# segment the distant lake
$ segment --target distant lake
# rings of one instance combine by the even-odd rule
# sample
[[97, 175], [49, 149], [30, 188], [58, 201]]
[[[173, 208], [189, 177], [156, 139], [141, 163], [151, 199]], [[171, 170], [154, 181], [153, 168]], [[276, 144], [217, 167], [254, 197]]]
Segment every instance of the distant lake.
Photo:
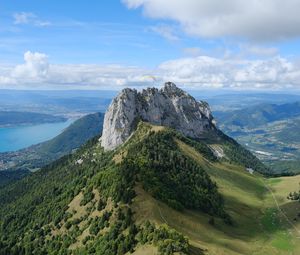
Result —
[[43, 142], [55, 137], [59, 134], [75, 120], [70, 119], [64, 122], [52, 123], [41, 124], [37, 125], [23, 126], [4, 128], [0, 128], [0, 152], [13, 151], [25, 148], [32, 145]]

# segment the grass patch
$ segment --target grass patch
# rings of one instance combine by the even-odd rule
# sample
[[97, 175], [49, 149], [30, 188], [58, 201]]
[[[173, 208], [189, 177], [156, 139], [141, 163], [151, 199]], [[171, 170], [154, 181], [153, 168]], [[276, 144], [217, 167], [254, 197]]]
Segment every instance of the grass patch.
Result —
[[267, 181], [268, 185], [272, 185], [270, 186], [280, 183], [282, 181], [281, 178], [271, 178], [273, 179], [268, 179]]
[[280, 225], [277, 214], [278, 214], [278, 211], [276, 209], [272, 208], [267, 208], [263, 217], [261, 220], [262, 225], [263, 225], [265, 230], [271, 233], [276, 231], [278, 230]]
[[286, 251], [292, 252], [294, 250], [294, 246], [291, 241], [291, 237], [289, 233], [286, 231], [278, 231], [274, 237], [273, 241], [271, 243], [274, 247], [281, 250]]

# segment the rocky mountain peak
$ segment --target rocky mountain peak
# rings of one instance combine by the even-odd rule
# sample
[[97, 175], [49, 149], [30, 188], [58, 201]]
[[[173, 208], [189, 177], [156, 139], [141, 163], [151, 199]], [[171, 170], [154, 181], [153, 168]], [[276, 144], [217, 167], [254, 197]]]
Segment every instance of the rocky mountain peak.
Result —
[[202, 138], [209, 132], [216, 130], [212, 114], [208, 104], [202, 101], [199, 102], [190, 95], [171, 82], [167, 82], [162, 89], [152, 88], [145, 89], [140, 92], [134, 89], [125, 88], [112, 102], [105, 115], [101, 145], [107, 150], [113, 149], [124, 142], [132, 133], [135, 129], [138, 121], [142, 120], [152, 124], [165, 126], [173, 128], [185, 135], [194, 138]]
[[188, 94], [184, 91], [176, 86], [174, 83], [170, 82], [166, 82], [163, 88], [161, 89], [162, 93], [164, 93], [170, 96], [183, 96], [183, 95], [187, 96]]

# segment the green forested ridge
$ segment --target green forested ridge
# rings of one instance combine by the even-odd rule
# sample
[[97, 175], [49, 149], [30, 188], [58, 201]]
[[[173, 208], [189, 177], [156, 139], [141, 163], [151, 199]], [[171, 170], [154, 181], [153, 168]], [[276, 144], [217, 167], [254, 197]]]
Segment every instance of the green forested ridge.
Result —
[[143, 142], [131, 147], [128, 151], [128, 155], [125, 162], [127, 168], [134, 166], [138, 169], [139, 177], [145, 190], [151, 194], [156, 198], [165, 202], [170, 206], [180, 210], [184, 208], [195, 209], [199, 209], [211, 214], [226, 217], [224, 210], [222, 197], [218, 194], [216, 185], [210, 179], [205, 171], [193, 161], [184, 155], [177, 147], [173, 137], [182, 137], [174, 131], [170, 130], [156, 133], [152, 130]]
[[156, 247], [161, 254], [171, 254], [175, 252], [186, 254], [190, 253], [188, 241], [183, 235], [167, 226], [161, 226], [148, 222], [136, 223], [135, 218], [136, 211], [132, 211], [131, 205], [136, 195], [135, 188], [137, 184], [141, 183], [144, 189], [155, 198], [178, 210], [192, 209], [207, 213], [217, 218], [223, 218], [227, 223], [231, 223], [231, 219], [224, 209], [224, 201], [216, 185], [207, 174], [204, 167], [182, 153], [174, 139], [178, 139], [192, 147], [211, 162], [218, 161], [205, 143], [190, 140], [170, 129], [164, 128], [157, 130], [147, 123], [140, 123], [137, 130], [129, 141], [115, 151], [104, 152], [99, 145], [97, 137], [90, 141], [73, 154], [64, 157], [23, 179], [0, 190], [0, 254], [124, 254], [146, 244]]
[[93, 113], [95, 114], [90, 114], [83, 117], [77, 120], [73, 123], [63, 132], [59, 135], [53, 139], [42, 144], [37, 148], [41, 153], [66, 154], [74, 149], [79, 147], [88, 140], [97, 135], [101, 134], [103, 125], [104, 113]]

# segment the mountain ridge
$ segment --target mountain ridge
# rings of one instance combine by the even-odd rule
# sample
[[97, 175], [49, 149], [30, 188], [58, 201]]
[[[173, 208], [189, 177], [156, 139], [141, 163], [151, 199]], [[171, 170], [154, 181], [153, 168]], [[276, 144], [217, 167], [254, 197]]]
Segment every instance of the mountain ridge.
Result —
[[196, 100], [190, 95], [179, 88], [173, 82], [167, 82], [162, 89], [152, 88], [145, 89], [140, 92], [132, 89], [125, 89], [113, 100], [105, 114], [101, 144], [107, 150], [113, 149], [124, 142], [134, 131], [139, 120], [145, 121], [155, 125], [159, 125], [171, 127], [177, 130], [187, 136], [194, 138], [199, 138], [207, 135], [207, 133], [214, 133], [216, 129], [209, 105], [205, 102]]
[[281, 104], [267, 104], [269, 103], [260, 104], [246, 108], [225, 112], [216, 112], [216, 116], [218, 117], [218, 121], [225, 125], [235, 126], [242, 129], [245, 128], [250, 128], [257, 127], [261, 125], [264, 125], [271, 122], [278, 121], [290, 118], [299, 117], [300, 115], [300, 101], [297, 102]]
[[[241, 166], [234, 163], [229, 159], [217, 159], [204, 141], [200, 142], [185, 137], [177, 131], [168, 127], [156, 126], [141, 121], [135, 132], [124, 144], [111, 151], [103, 151], [97, 137], [90, 141], [73, 154], [64, 157], [41, 170], [5, 188], [0, 190], [0, 254], [26, 254], [25, 252], [41, 254], [72, 254], [76, 255], [95, 254], [124, 254], [131, 252], [138, 255], [140, 250], [149, 252], [149, 254], [175, 254], [179, 251], [183, 254], [204, 254], [214, 248], [207, 244], [203, 246], [202, 238], [206, 238], [206, 231], [197, 232], [196, 237], [188, 233], [194, 228], [188, 228], [190, 217], [197, 222], [192, 225], [202, 226], [220, 236], [219, 228], [230, 236], [231, 232], [235, 233], [235, 240], [239, 243], [238, 233], [243, 232], [244, 237], [251, 238], [252, 232], [247, 235], [242, 226], [255, 219], [259, 227], [259, 211], [248, 202], [255, 197], [259, 204], [266, 191], [255, 175], [250, 174]], [[234, 247], [226, 247], [227, 254], [252, 254], [250, 249]], [[246, 200], [237, 200], [242, 193]], [[174, 215], [180, 216], [177, 224]], [[253, 231], [259, 231], [253, 226]], [[222, 251], [222, 246], [216, 249]]]
[[[128, 254], [206, 254], [253, 254], [253, 249], [245, 246], [250, 241], [256, 248], [262, 243], [253, 240], [255, 233], [264, 233], [260, 217], [262, 213], [259, 207], [263, 203], [267, 190], [261, 182], [261, 173], [268, 174], [268, 169], [248, 151], [219, 130], [213, 128], [213, 135], [208, 132], [206, 137], [195, 139], [188, 137], [173, 127], [157, 125], [139, 119], [135, 128], [126, 140], [112, 150], [106, 150], [102, 147], [98, 135], [72, 154], [65, 156], [27, 177], [0, 190], [0, 254], [51, 254], [74, 255], [101, 254], [105, 255]], [[210, 236], [210, 232], [221, 237], [222, 243], [212, 244], [214, 239]], [[253, 167], [254, 173], [248, 173], [246, 167]], [[272, 250], [268, 244], [267, 248]]]

